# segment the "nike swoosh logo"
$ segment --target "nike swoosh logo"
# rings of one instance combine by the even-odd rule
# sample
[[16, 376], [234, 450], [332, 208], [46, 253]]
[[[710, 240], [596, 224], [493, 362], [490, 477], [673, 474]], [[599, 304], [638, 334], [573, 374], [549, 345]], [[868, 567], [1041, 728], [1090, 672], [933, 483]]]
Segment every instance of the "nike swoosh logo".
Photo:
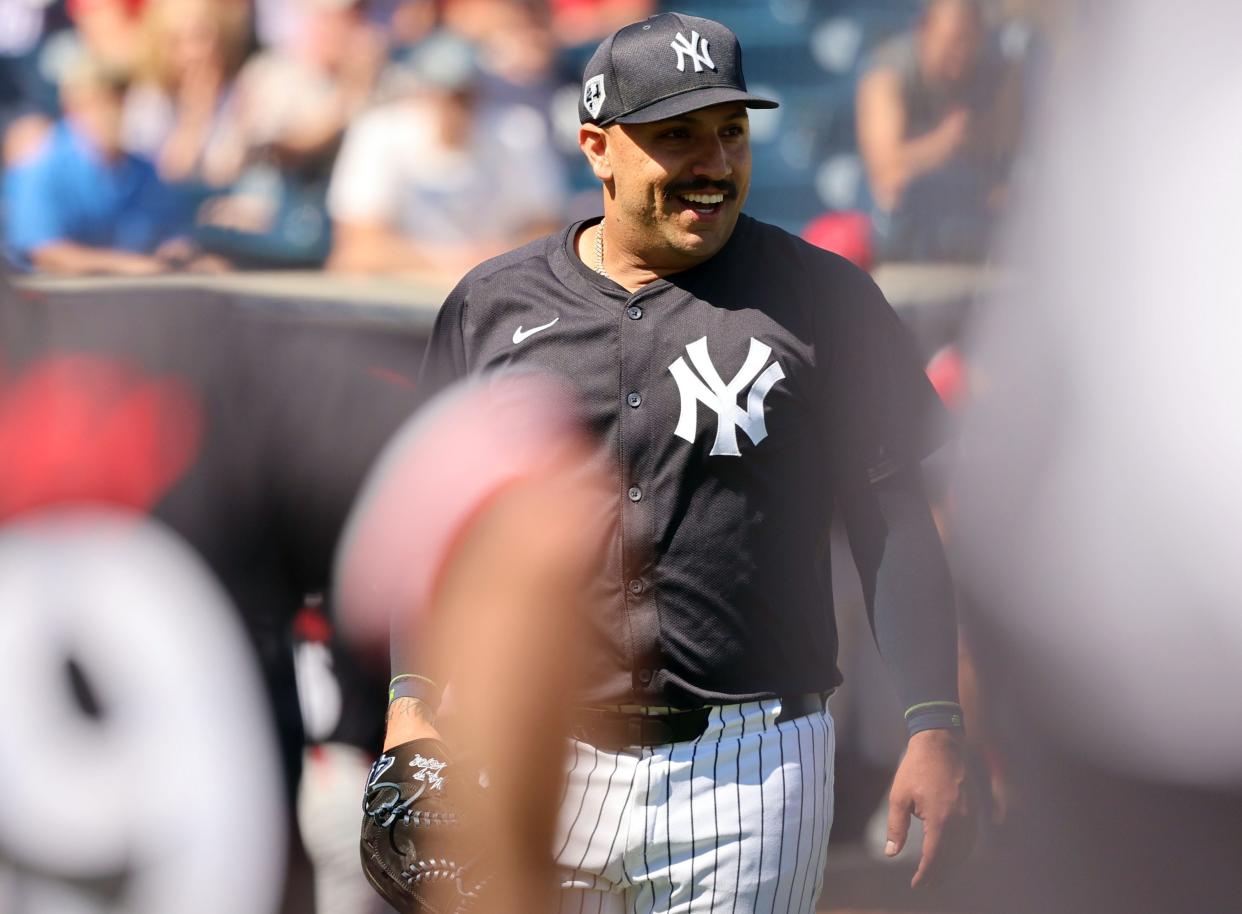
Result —
[[519, 325], [513, 334], [512, 341], [515, 345], [520, 343], [534, 334], [549, 328], [559, 321], [559, 316], [544, 325], [525, 330]]

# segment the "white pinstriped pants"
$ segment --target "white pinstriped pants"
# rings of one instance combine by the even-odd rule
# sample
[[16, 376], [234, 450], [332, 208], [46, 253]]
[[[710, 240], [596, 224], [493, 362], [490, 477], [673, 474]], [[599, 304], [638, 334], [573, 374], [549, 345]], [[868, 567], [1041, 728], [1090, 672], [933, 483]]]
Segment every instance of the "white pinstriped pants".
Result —
[[560, 914], [812, 914], [821, 890], [827, 843], [833, 814], [834, 724], [827, 710], [776, 724], [781, 701], [774, 699], [713, 707], [706, 731], [696, 741], [615, 752], [573, 741], [569, 775], [558, 828], [557, 862], [563, 870]]

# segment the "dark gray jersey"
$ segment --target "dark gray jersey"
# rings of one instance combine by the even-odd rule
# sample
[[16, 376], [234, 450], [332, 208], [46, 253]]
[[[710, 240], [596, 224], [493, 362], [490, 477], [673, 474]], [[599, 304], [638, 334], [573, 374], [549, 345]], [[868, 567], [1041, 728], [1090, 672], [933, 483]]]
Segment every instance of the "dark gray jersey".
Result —
[[839, 683], [826, 538], [836, 494], [921, 459], [936, 443], [941, 407], [895, 314], [865, 272], [774, 227], [742, 216], [728, 244], [709, 261], [631, 293], [582, 264], [572, 245], [582, 223], [477, 267], [452, 292], [438, 317], [425, 369], [436, 381], [513, 366], [544, 368], [568, 377], [579, 390], [603, 458], [619, 467], [619, 521], [590, 611], [595, 634], [592, 689], [584, 699], [687, 706], [831, 689]]

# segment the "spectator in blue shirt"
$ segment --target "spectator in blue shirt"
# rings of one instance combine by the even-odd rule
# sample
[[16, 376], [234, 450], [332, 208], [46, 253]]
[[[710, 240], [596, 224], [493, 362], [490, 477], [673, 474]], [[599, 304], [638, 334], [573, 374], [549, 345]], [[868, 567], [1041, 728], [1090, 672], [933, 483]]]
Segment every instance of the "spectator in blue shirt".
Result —
[[191, 223], [188, 201], [158, 178], [152, 163], [125, 152], [121, 146], [121, 116], [126, 80], [93, 61], [83, 60], [72, 68], [60, 85], [65, 117], [50, 128], [21, 161], [12, 163], [4, 178], [6, 231], [9, 253], [20, 267], [61, 274], [149, 274], [193, 264], [192, 248], [177, 235]]

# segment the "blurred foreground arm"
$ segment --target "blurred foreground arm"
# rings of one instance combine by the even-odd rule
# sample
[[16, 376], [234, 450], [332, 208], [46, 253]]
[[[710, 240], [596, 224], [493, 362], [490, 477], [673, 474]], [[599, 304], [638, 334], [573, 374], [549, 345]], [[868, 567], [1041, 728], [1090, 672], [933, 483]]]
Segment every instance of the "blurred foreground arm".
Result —
[[[579, 436], [570, 400], [547, 382], [527, 376], [465, 385], [429, 408], [381, 463], [347, 539], [339, 585], [353, 607], [389, 605], [403, 615], [393, 626], [394, 670], [424, 672], [437, 683], [451, 683], [451, 737], [444, 741], [429, 705], [409, 697], [396, 700], [390, 710], [385, 748], [368, 784], [363, 835], [364, 869], [382, 895], [401, 910], [474, 911], [513, 914], [546, 914], [555, 884], [551, 847], [557, 797], [563, 776], [565, 696], [572, 687], [578, 613], [607, 528], [607, 482], [587, 466], [589, 448]], [[479, 790], [475, 764], [486, 774], [486, 790]]]

